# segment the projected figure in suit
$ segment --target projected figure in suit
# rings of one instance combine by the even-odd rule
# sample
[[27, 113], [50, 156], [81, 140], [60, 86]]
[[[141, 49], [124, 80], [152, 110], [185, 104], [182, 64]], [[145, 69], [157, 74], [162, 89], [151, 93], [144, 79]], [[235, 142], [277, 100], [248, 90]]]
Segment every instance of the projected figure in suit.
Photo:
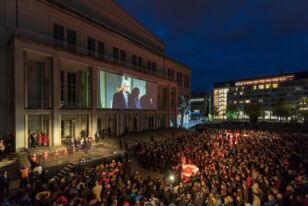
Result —
[[128, 108], [129, 88], [129, 81], [125, 80], [123, 80], [121, 84], [120, 90], [113, 95], [112, 108], [117, 109], [126, 109]]
[[151, 92], [150, 88], [148, 84], [146, 84], [146, 93], [140, 98], [141, 108], [144, 109], [155, 109], [155, 106], [153, 98], [150, 93], [151, 93]]
[[141, 104], [139, 99], [140, 89], [136, 87], [132, 90], [132, 91], [128, 98], [128, 108], [131, 109], [141, 109]]

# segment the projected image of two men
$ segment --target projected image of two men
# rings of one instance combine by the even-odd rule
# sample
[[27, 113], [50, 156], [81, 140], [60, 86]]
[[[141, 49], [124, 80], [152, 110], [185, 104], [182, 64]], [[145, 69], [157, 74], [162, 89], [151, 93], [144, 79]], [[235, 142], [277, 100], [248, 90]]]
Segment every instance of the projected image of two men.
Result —
[[120, 75], [102, 71], [100, 71], [99, 76], [99, 101], [98, 103], [100, 108], [126, 109], [156, 109], [157, 101], [156, 102], [157, 89], [157, 85], [154, 83], [152, 83], [127, 76]]

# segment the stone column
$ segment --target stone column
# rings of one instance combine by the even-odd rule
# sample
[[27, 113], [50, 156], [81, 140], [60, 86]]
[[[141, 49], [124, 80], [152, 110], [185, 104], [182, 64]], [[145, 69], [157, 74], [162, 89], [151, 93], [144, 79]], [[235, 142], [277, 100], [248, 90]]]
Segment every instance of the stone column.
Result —
[[14, 89], [15, 109], [15, 131], [14, 133], [16, 141], [15, 146], [16, 152], [20, 151], [22, 149], [27, 146], [27, 134], [25, 126], [25, 109], [24, 111], [25, 105], [25, 81], [24, 76], [25, 66], [26, 52], [25, 52], [15, 44], [14, 63], [14, 79], [15, 85]]
[[97, 67], [93, 66], [90, 69], [91, 73], [90, 71], [91, 92], [90, 91], [91, 99], [91, 106], [92, 108], [90, 120], [90, 125], [89, 132], [90, 136], [95, 137], [95, 134], [97, 130], [97, 109], [98, 91], [98, 74]]
[[60, 79], [61, 63], [58, 57], [59, 56], [53, 56], [50, 62], [52, 65], [52, 93], [52, 115], [51, 122], [52, 128], [50, 138], [50, 146], [56, 146], [61, 145], [61, 127], [60, 106], [60, 96], [61, 91], [60, 87], [61, 81]]

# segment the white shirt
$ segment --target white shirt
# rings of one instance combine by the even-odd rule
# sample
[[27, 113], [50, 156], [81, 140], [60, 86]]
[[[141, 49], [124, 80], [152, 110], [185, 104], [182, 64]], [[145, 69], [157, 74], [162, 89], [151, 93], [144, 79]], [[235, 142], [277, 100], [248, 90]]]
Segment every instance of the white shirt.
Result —
[[122, 91], [124, 96], [126, 107], [128, 107], [128, 94], [126, 92]]

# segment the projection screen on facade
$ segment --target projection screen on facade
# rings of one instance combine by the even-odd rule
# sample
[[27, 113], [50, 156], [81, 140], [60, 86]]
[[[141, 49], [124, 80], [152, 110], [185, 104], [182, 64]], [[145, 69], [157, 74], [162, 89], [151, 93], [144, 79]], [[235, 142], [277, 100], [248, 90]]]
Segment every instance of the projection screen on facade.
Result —
[[107, 72], [103, 71], [99, 71], [99, 75], [98, 82], [99, 85], [98, 90], [98, 107], [101, 108], [124, 109], [150, 109], [154, 110], [157, 109], [157, 84], [134, 78], [130, 76], [124, 75], [120, 75]]

